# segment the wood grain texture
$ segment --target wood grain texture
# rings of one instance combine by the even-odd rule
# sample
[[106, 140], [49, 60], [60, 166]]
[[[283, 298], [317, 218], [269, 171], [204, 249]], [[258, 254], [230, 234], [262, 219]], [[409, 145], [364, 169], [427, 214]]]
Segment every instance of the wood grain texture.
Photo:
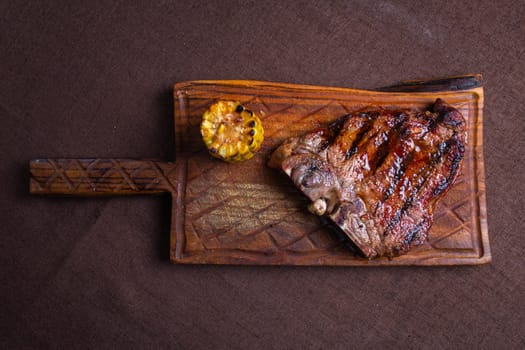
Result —
[[[487, 229], [482, 134], [483, 89], [479, 75], [427, 81], [411, 81], [384, 88], [385, 92], [252, 81], [195, 81], [176, 84], [174, 88], [176, 161], [172, 163], [153, 160], [121, 159], [39, 159], [29, 162], [31, 194], [92, 195], [122, 195], [170, 193], [173, 201], [170, 250], [172, 261], [177, 263], [286, 265], [344, 265], [348, 266], [481, 264], [491, 261]], [[269, 155], [286, 138], [303, 134], [317, 127], [325, 125], [345, 114], [369, 108], [426, 108], [439, 97], [460, 110], [466, 119], [468, 128], [468, 140], [461, 176], [436, 209], [428, 243], [392, 260], [381, 258], [370, 261], [353, 256], [346, 246], [347, 240], [305, 209], [308, 202], [283, 173], [265, 166]], [[245, 163], [229, 164], [210, 157], [203, 144], [199, 129], [202, 113], [217, 100], [237, 100], [261, 117], [265, 131], [265, 140], [256, 156]]]
[[175, 164], [150, 160], [118, 159], [39, 159], [30, 161], [30, 194], [54, 194], [90, 196], [101, 195], [157, 194], [167, 192], [174, 193], [177, 184], [176, 180], [170, 176], [175, 169]]
[[[411, 92], [385, 92], [249, 81], [194, 81], [175, 85], [176, 157], [180, 178], [185, 178], [179, 197], [181, 205], [173, 206], [173, 219], [177, 226], [172, 227], [171, 253], [173, 261], [180, 263], [258, 264], [374, 266], [379, 265], [445, 265], [486, 263], [491, 259], [487, 234], [482, 137], [483, 88], [479, 86], [482, 82], [475, 77], [461, 83], [474, 88], [463, 90], [413, 92], [414, 81], [396, 86], [400, 90], [407, 89]], [[386, 108], [426, 108], [439, 97], [458, 108], [466, 118], [468, 127], [468, 142], [461, 175], [454, 186], [440, 203], [436, 210], [428, 244], [411, 250], [408, 254], [390, 260], [383, 258], [370, 261], [351, 255], [345, 245], [345, 239], [332, 232], [320, 220], [305, 209], [307, 201], [283, 174], [266, 166], [269, 155], [286, 138], [299, 135], [326, 124], [347, 113], [380, 106]], [[218, 100], [237, 100], [260, 116], [265, 128], [265, 140], [259, 153], [250, 161], [232, 165], [210, 158], [203, 145], [199, 133], [200, 118], [206, 107]], [[433, 85], [445, 86], [442, 80]]]

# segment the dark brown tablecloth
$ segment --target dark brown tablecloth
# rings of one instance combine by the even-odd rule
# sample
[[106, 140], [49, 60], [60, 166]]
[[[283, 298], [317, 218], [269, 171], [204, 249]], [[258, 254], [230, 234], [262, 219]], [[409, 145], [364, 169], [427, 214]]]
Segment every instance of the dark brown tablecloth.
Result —
[[[525, 103], [525, 6], [523, 1], [490, 1], [434, 2], [403, 1], [273, 2], [251, 1], [155, 1], [3, 1], [0, 5], [0, 95], [1, 211], [0, 348], [120, 348], [239, 349], [455, 348], [492, 349], [524, 348], [525, 330], [523, 254], [525, 199]], [[466, 267], [342, 268], [200, 266], [180, 266], [169, 264], [169, 199], [162, 197], [101, 198], [35, 198], [28, 194], [28, 160], [40, 157], [120, 157], [169, 159], [174, 155], [171, 87], [175, 82], [196, 79], [251, 79], [372, 89], [407, 79], [440, 77], [466, 73], [483, 73], [486, 87], [484, 137], [486, 164], [489, 228], [493, 259], [490, 265]]]

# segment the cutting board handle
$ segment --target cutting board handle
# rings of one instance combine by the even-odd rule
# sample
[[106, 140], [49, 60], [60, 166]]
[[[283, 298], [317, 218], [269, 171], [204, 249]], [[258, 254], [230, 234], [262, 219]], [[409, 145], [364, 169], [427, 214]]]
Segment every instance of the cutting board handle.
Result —
[[30, 171], [30, 193], [37, 194], [80, 195], [86, 196], [101, 195], [116, 195], [153, 194], [169, 192], [176, 193], [176, 185], [169, 174], [175, 170], [175, 163], [148, 160], [124, 159], [119, 158], [105, 159], [97, 158], [95, 159], [41, 159], [31, 160], [29, 165]]

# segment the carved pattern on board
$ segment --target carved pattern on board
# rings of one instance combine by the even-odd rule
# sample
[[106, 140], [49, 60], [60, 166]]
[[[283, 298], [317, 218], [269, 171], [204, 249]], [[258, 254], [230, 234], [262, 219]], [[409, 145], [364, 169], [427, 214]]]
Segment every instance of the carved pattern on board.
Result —
[[148, 160], [118, 159], [119, 158], [105, 159], [97, 158], [93, 159], [40, 159], [30, 162], [30, 192], [36, 194], [45, 194], [49, 193], [60, 194], [96, 195], [101, 194], [121, 194], [175, 192], [176, 183], [172, 175], [175, 169], [175, 164]]

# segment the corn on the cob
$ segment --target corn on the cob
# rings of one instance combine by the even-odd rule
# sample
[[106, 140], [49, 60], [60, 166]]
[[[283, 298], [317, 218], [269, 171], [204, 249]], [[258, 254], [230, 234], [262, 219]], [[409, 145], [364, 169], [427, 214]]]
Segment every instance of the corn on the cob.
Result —
[[203, 140], [210, 154], [215, 157], [230, 162], [238, 162], [247, 160], [253, 157], [260, 147], [263, 141], [264, 135], [264, 131], [260, 119], [251, 111], [244, 108], [239, 102], [229, 101], [219, 101], [211, 106], [203, 115], [200, 129]]

